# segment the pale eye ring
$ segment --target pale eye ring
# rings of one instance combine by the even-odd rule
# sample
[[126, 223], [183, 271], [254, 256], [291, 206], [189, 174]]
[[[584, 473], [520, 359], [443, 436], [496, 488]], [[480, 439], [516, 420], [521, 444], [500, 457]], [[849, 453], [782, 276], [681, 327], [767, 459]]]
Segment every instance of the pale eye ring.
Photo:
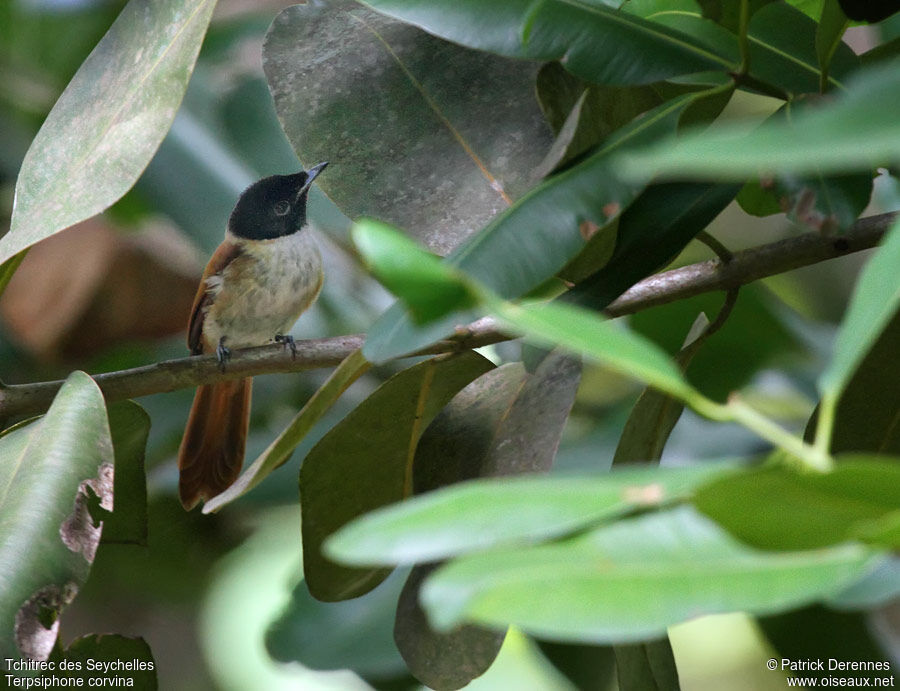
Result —
[[290, 211], [291, 206], [289, 202], [285, 200], [281, 200], [275, 204], [274, 209], [274, 213], [278, 216], [282, 216], [287, 215]]

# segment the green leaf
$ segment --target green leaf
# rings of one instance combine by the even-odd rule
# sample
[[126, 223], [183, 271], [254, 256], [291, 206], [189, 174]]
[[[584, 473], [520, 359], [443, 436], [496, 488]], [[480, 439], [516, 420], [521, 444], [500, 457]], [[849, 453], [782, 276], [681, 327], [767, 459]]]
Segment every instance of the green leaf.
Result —
[[0, 295], [2, 295], [15, 272], [25, 257], [27, 250], [24, 250], [4, 261], [0, 266]]
[[732, 471], [731, 465], [711, 464], [707, 466], [678, 469], [630, 468], [595, 476], [575, 477], [521, 477], [496, 480], [475, 480], [434, 491], [372, 513], [343, 528], [326, 543], [326, 553], [347, 564], [413, 564], [506, 545], [548, 539], [571, 533], [586, 526], [618, 517], [640, 508], [668, 503], [682, 498], [709, 478]]
[[332, 670], [349, 669], [364, 677], [389, 678], [399, 676], [405, 672], [404, 664], [397, 652], [392, 639], [392, 626], [394, 613], [404, 580], [404, 574], [399, 572], [391, 575], [379, 588], [356, 599], [344, 602], [319, 602], [311, 596], [305, 583], [301, 580], [294, 588], [287, 605], [266, 631], [265, 639], [266, 649], [273, 659], [282, 663], [298, 662], [306, 668], [317, 670]]
[[619, 373], [633, 377], [687, 402], [698, 399], [699, 393], [688, 385], [679, 369], [670, 358], [653, 343], [602, 318], [595, 313], [576, 306], [559, 303], [531, 303], [515, 304], [498, 301], [490, 305], [492, 313], [511, 329], [542, 345], [559, 346], [597, 360]]
[[425, 584], [421, 600], [435, 629], [444, 630], [465, 621], [493, 625], [516, 625], [532, 635], [564, 640], [628, 642], [663, 635], [666, 627], [700, 615], [738, 610], [758, 614], [778, 612], [827, 597], [862, 576], [874, 562], [873, 552], [853, 544], [837, 548], [772, 554], [748, 549], [735, 542], [713, 523], [686, 508], [624, 520], [561, 543], [490, 552], [459, 558], [436, 572]]
[[[693, 357], [686, 372], [687, 380], [707, 397], [724, 402], [732, 391], [741, 389], [767, 368], [780, 365], [795, 358], [804, 351], [796, 337], [784, 324], [780, 316], [777, 303], [763, 286], [756, 284], [742, 287], [726, 323], [710, 337]], [[629, 325], [633, 330], [650, 338], [672, 354], [678, 351], [681, 337], [698, 313], [715, 314], [722, 308], [723, 298], [722, 293], [709, 293], [642, 311], [629, 317]]]
[[614, 646], [616, 658], [618, 686], [620, 691], [642, 691], [650, 689], [657, 691], [679, 691], [680, 687], [674, 655], [669, 639], [664, 638], [644, 643]]
[[361, 350], [356, 350], [346, 357], [334, 370], [322, 386], [313, 394], [291, 422], [251, 464], [229, 488], [204, 504], [202, 513], [212, 513], [247, 493], [255, 487], [273, 471], [285, 463], [297, 446], [303, 440], [313, 427], [334, 404], [346, 389], [369, 369], [370, 365], [361, 354]]
[[[155, 691], [158, 687], [156, 664], [149, 646], [143, 638], [133, 638], [111, 634], [94, 634], [76, 638], [64, 651], [56, 649], [50, 659], [56, 664], [53, 676], [59, 678], [80, 679], [85, 686], [95, 685], [98, 680], [110, 680], [120, 679], [131, 688], [141, 691]], [[121, 669], [122, 664], [136, 665], [137, 669]]]
[[471, 625], [463, 625], [449, 632], [436, 632], [430, 626], [424, 611], [419, 603], [420, 591], [424, 581], [436, 567], [432, 565], [414, 567], [398, 599], [394, 636], [397, 645], [410, 671], [417, 679], [428, 687], [439, 691], [459, 689], [484, 673], [494, 661], [503, 643], [506, 633]]
[[[665, 103], [629, 124], [607, 139], [598, 151], [582, 162], [554, 176], [535, 188], [449, 256], [446, 262], [505, 298], [518, 297], [555, 276], [585, 245], [588, 239], [583, 231], [585, 223], [601, 227], [607, 225], [631, 204], [642, 188], [642, 184], [621, 184], [617, 171], [609, 165], [614, 151], [658, 138], [675, 130], [684, 111], [699, 95], [687, 94]], [[418, 330], [410, 321], [401, 305], [394, 305], [369, 330], [363, 352], [370, 361], [379, 362], [416, 350], [451, 333], [456, 325], [467, 323], [466, 315], [457, 314]]]
[[597, 145], [609, 135], [641, 114], [659, 105], [663, 100], [652, 86], [611, 87], [587, 83], [570, 74], [557, 62], [551, 62], [544, 65], [537, 74], [536, 87], [538, 100], [545, 117], [556, 135], [552, 146], [532, 175], [538, 180]]
[[[738, 34], [740, 25], [740, 12], [741, 0], [698, 0], [702, 9], [703, 17], [712, 20], [726, 28], [733, 33]], [[775, 0], [749, 0], [749, 14], [751, 18], [760, 8]]]
[[791, 221], [823, 233], [832, 233], [845, 230], [856, 220], [869, 203], [873, 185], [873, 177], [869, 171], [857, 174], [828, 176], [819, 175], [799, 178], [791, 175], [786, 175], [776, 178], [774, 193], [778, 194], [782, 209]]
[[[417, 445], [413, 471], [413, 485], [416, 494], [474, 477], [507, 475], [543, 471], [550, 469], [580, 378], [580, 362], [559, 353], [549, 353], [531, 374], [518, 363], [505, 365], [485, 373], [457, 394], [428, 427]], [[433, 632], [418, 602], [418, 595], [422, 581], [435, 567], [415, 567], [399, 600], [395, 628], [395, 638], [402, 655], [417, 678], [432, 688], [459, 688], [484, 672], [493, 661], [501, 646], [504, 635], [468, 625], [448, 634]]]
[[147, 490], [144, 461], [145, 451], [151, 423], [150, 418], [140, 405], [130, 400], [111, 403], [107, 411], [115, 460], [113, 513], [103, 516], [102, 543], [122, 543], [146, 545], [148, 528], [147, 499]]
[[[683, 403], [648, 386], [641, 394], [630, 413], [618, 442], [613, 460], [613, 466], [633, 462], [658, 462], [661, 457], [665, 444], [683, 412]], [[697, 351], [703, 334], [710, 324], [705, 314], [701, 313], [695, 321], [689, 332], [686, 342], [676, 357], [676, 361], [681, 369], [685, 370]]]
[[[830, 450], [834, 454], [856, 451], [900, 456], [900, 387], [896, 386], [900, 379], [900, 358], [896, 357], [900, 349], [900, 312], [896, 312], [888, 325], [868, 352], [844, 389], [837, 405]], [[807, 437], [812, 438], [816, 421], [815, 415], [807, 429]]]
[[[835, 659], [852, 660], [865, 664], [885, 661], [885, 653], [879, 644], [876, 633], [869, 624], [866, 612], [838, 612], [819, 605], [815, 605], [799, 610], [761, 619], [757, 622], [777, 652], [776, 659], [802, 660], [809, 659]], [[833, 676], [834, 671], [802, 670], [802, 677], [818, 677]]]
[[615, 250], [606, 265], [571, 290], [563, 299], [587, 305], [595, 309], [603, 309], [635, 283], [665, 266], [732, 201], [740, 188], [736, 184], [662, 183], [649, 186], [624, 213], [618, 223]]
[[547, 471], [551, 468], [580, 381], [581, 367], [579, 360], [555, 351], [546, 356], [532, 373], [527, 373], [519, 363], [507, 364], [484, 374], [458, 393], [426, 430], [417, 449], [414, 465], [414, 489], [417, 494], [468, 479], [504, 476]]
[[831, 61], [838, 47], [841, 43], [842, 36], [849, 25], [849, 20], [837, 0], [824, 0], [821, 18], [817, 28], [815, 39], [815, 47], [821, 73], [821, 83], [826, 84]]
[[[750, 61], [750, 75], [760, 83], [784, 93], [806, 93], [819, 91], [821, 74], [815, 48], [817, 23], [785, 3], [769, 3], [753, 14], [748, 30], [748, 38]], [[735, 64], [741, 59], [737, 34], [703, 18], [696, 12], [669, 12], [657, 13], [654, 20], [693, 37], [696, 42], [707, 46], [712, 51]], [[828, 79], [828, 85], [842, 89], [844, 79], [859, 66], [858, 59], [847, 45], [839, 45], [835, 50], [833, 75]]]
[[446, 254], [526, 191], [532, 184], [531, 173], [551, 144], [551, 134], [534, 99], [533, 88], [537, 65], [472, 51], [431, 36], [414, 27], [382, 16], [351, 0], [331, 0], [292, 6], [280, 12], [267, 34], [263, 52], [263, 64], [279, 118], [299, 158], [307, 164], [330, 159], [340, 174], [323, 176], [317, 184], [352, 219], [366, 214], [399, 225], [440, 255]]
[[566, 69], [586, 80], [600, 84], [645, 84], [679, 75], [733, 67], [730, 63], [690, 40], [688, 36], [633, 15], [622, 13], [588, 0], [547, 0], [538, 4], [527, 0], [496, 0], [488, 5], [478, 0], [459, 0], [453, 3], [436, 4], [425, 0], [366, 0], [366, 4], [381, 12], [421, 27], [429, 32], [460, 44], [502, 55], [546, 61], [563, 59]]
[[384, 505], [401, 500], [412, 493], [413, 459], [419, 438], [435, 415], [468, 383], [492, 368], [491, 363], [476, 353], [469, 351], [461, 354], [430, 359], [394, 375], [325, 435], [305, 458], [300, 473], [304, 573], [310, 591], [317, 599], [331, 601], [358, 596], [374, 588], [388, 574], [384, 569], [351, 569], [332, 563], [321, 551], [322, 541], [350, 520]]
[[[820, 89], [822, 76], [820, 69], [821, 64], [818, 52], [819, 30], [820, 25], [786, 3], [774, 2], [767, 5], [754, 14], [749, 25], [750, 57], [751, 74], [762, 81], [776, 85], [790, 93], [817, 93]], [[843, 88], [845, 79], [859, 66], [859, 61], [849, 46], [840, 42], [840, 35], [831, 47], [827, 85], [833, 88]]]
[[866, 265], [859, 278], [852, 298], [836, 338], [832, 360], [819, 378], [818, 387], [824, 398], [836, 400], [871, 347], [900, 306], [900, 273], [897, 269], [900, 264], [900, 220], [886, 234], [879, 249]]
[[91, 378], [82, 372], [73, 372], [65, 382], [47, 413], [35, 422], [19, 427], [0, 439], [0, 489], [0, 582], [4, 583], [0, 603], [0, 657], [46, 659], [56, 639], [59, 612], [70, 603], [87, 577], [101, 536], [101, 528], [95, 526], [89, 508], [98, 501], [107, 510], [112, 508], [114, 456], [102, 393]]
[[666, 177], [682, 177], [739, 180], [762, 173], [819, 173], [825, 175], [856, 170], [871, 170], [877, 163], [900, 159], [900, 122], [893, 115], [900, 86], [900, 65], [889, 63], [866, 71], [848, 83], [847, 90], [828, 105], [799, 114], [789, 122], [767, 122], [748, 133], [745, 124], [715, 125], [703, 131], [672, 140], [663, 141], [641, 152], [621, 154], [620, 163], [623, 174], [642, 180], [652, 170]]
[[416, 323], [424, 323], [443, 316], [452, 311], [462, 310], [473, 306], [476, 298], [467, 287], [463, 276], [452, 267], [427, 254], [416, 242], [402, 235], [389, 225], [370, 219], [361, 219], [354, 224], [350, 234], [356, 247], [369, 264], [374, 275], [392, 292], [403, 299]]
[[182, 98], [215, 4], [214, 0], [161, 0], [151, 3], [140, 0], [131, 0], [80, 68], [47, 117], [27, 153], [18, 177], [10, 232], [0, 240], [0, 262], [4, 262], [28, 246], [104, 210], [128, 191], [143, 171], [169, 129]]
[[784, 466], [752, 469], [713, 480], [696, 491], [693, 501], [695, 506], [745, 543], [764, 549], [787, 550], [818, 548], [860, 538], [876, 544], [890, 544], [890, 536], [878, 537], [882, 530], [876, 521], [900, 513], [900, 464], [866, 458], [844, 457], [832, 472], [825, 474], [802, 473]]

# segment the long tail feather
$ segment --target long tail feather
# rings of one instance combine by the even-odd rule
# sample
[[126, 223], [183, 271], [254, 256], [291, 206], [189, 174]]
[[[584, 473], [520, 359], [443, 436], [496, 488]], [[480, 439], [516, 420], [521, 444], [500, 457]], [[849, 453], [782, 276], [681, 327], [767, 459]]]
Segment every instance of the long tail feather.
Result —
[[251, 378], [198, 386], [179, 451], [178, 466], [180, 471], [179, 490], [181, 502], [186, 510], [191, 510], [201, 501], [205, 501], [227, 489], [237, 479], [242, 466], [248, 429], [252, 383]]

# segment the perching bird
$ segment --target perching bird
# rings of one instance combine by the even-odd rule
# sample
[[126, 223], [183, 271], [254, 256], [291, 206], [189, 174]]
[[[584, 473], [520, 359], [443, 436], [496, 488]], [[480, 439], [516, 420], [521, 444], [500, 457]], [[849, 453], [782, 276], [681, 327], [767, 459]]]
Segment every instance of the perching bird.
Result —
[[[242, 193], [228, 221], [225, 238], [214, 253], [205, 270], [193, 304], [188, 330], [188, 344], [192, 354], [216, 353], [223, 368], [230, 354], [230, 349], [257, 346], [276, 341], [295, 349], [288, 330], [319, 295], [323, 280], [321, 255], [307, 226], [306, 207], [310, 185], [326, 166], [326, 162], [295, 174], [270, 176], [253, 184]], [[237, 478], [242, 466], [249, 421], [252, 377], [198, 386], [178, 455], [180, 500], [187, 511], [227, 489]]]

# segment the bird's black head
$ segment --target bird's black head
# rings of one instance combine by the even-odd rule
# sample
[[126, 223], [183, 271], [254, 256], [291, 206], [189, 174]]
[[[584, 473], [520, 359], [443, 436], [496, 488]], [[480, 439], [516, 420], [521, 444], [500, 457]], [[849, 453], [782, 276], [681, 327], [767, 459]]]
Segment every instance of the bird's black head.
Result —
[[277, 175], [264, 178], [254, 183], [243, 192], [229, 218], [228, 227], [231, 233], [238, 237], [256, 240], [274, 239], [294, 233], [302, 229], [306, 224], [306, 207], [308, 194], [311, 183], [326, 166], [326, 161], [315, 166], [308, 171], [303, 171], [290, 175]]

